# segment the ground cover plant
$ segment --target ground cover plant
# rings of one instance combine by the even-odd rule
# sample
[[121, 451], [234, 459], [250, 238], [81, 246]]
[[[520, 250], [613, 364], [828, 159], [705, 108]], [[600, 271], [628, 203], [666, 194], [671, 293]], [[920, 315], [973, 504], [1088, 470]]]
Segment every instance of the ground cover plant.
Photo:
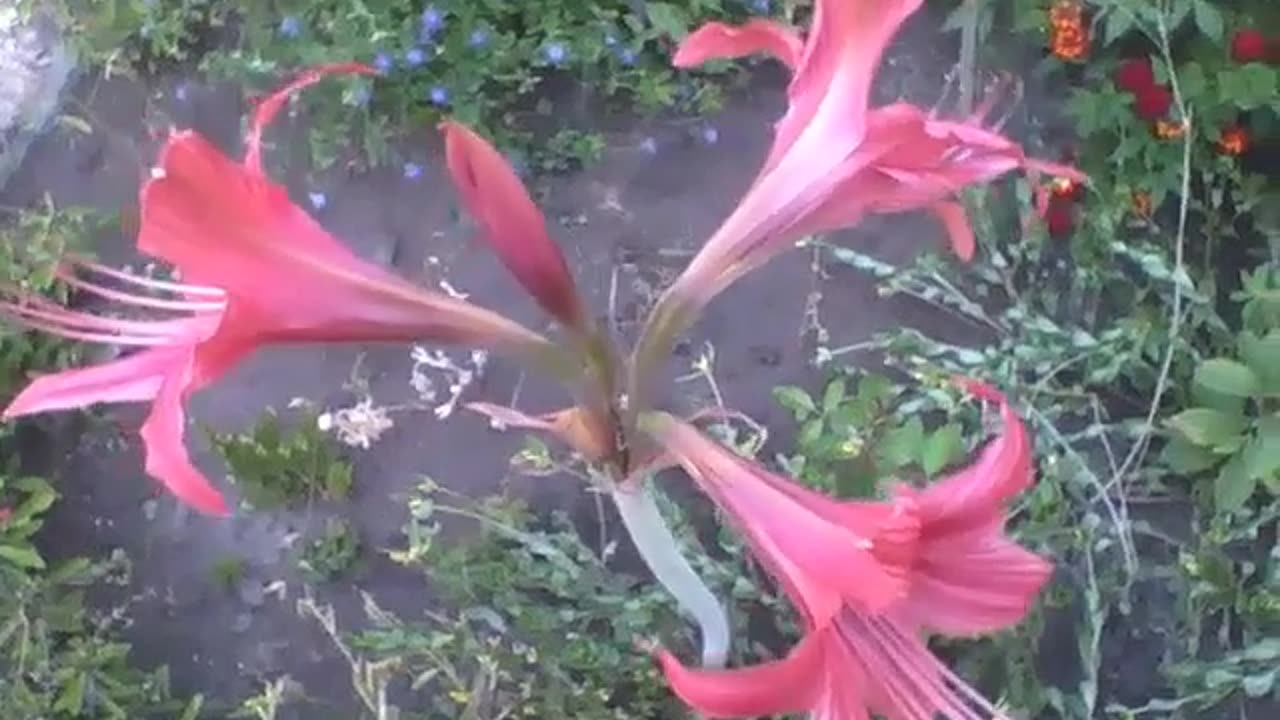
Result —
[[[260, 18], [204, 2], [161, 13], [145, 2], [111, 17], [121, 35], [93, 51], [120, 67], [198, 58], [241, 79], [354, 57], [367, 63], [312, 66], [255, 107], [242, 160], [228, 157], [190, 130], [169, 137], [142, 192], [138, 249], [181, 270], [181, 282], [127, 275], [76, 257], [59, 279], [132, 310], [125, 318], [56, 306], [64, 287], [47, 283], [13, 289], [5, 313], [42, 331], [142, 348], [117, 361], [39, 378], [9, 405], [13, 415], [112, 401], [148, 402], [146, 471], [181, 500], [214, 515], [230, 509], [183, 447], [183, 403], [260, 347], [283, 342], [434, 342], [485, 347], [566, 384], [572, 404], [549, 414], [469, 402], [498, 426], [547, 434], [512, 460], [524, 472], [574, 475], [612, 506], [623, 527], [585, 530], [562, 515], [537, 515], [512, 498], [467, 499], [425, 477], [410, 502], [405, 544], [389, 556], [431, 578], [447, 605], [418, 622], [395, 617], [364, 596], [367, 629], [344, 633], [332, 609], [309, 595], [298, 601], [351, 664], [353, 692], [368, 717], [743, 717], [769, 714], [862, 717], [1267, 717], [1276, 699], [1277, 630], [1275, 353], [1280, 335], [1274, 196], [1250, 163], [1274, 132], [1276, 78], [1262, 6], [1237, 8], [1207, 2], [999, 3], [958, 7], [951, 18], [965, 38], [960, 70], [973, 104], [955, 122], [903, 102], [871, 107], [870, 84], [883, 47], [919, 2], [817, 2], [815, 9], [663, 4], [531, 9], [517, 21], [482, 3], [492, 27], [456, 6], [262, 8]], [[588, 307], [513, 164], [485, 137], [528, 155], [530, 138], [496, 133], [513, 88], [560, 71], [663, 107], [682, 88], [704, 99], [717, 91], [654, 69], [668, 51], [679, 68], [762, 51], [795, 73], [771, 152], [742, 201], [658, 300], [630, 347]], [[775, 395], [799, 425], [793, 448], [765, 457], [763, 427], [722, 403], [681, 417], [656, 406], [658, 377], [676, 342], [719, 292], [799, 242], [831, 273], [847, 268], [959, 318], [982, 342], [963, 346], [908, 328], [845, 348], [824, 329], [822, 297], [814, 298], [814, 363], [831, 374], [818, 388], [778, 387]], [[311, 148], [317, 164], [392, 157], [378, 142], [409, 122], [441, 119], [448, 172], [478, 234], [558, 327], [550, 338], [455, 296], [421, 288], [354, 256], [289, 199], [264, 170], [264, 131], [310, 85]], [[351, 466], [317, 436], [314, 416], [283, 435], [271, 415], [248, 434], [215, 434], [215, 445], [260, 504], [341, 497], [352, 489]], [[932, 255], [898, 266], [823, 237], [868, 215], [929, 210], [964, 263]], [[1006, 120], [976, 92], [979, 66], [1012, 67], [1000, 30], [1017, 32], [1040, 61], [1032, 75], [1071, 94], [1062, 117], [1016, 108]], [[360, 541], [336, 519], [300, 551], [301, 570], [317, 582], [343, 578]], [[725, 525], [700, 526], [661, 490], [682, 475], [716, 505]], [[1055, 163], [1035, 161], [993, 129], [1002, 122], [1070, 128], [1042, 139]], [[536, 169], [561, 169], [592, 155], [590, 137], [571, 133], [549, 141]], [[109, 718], [77, 698], [91, 674], [63, 673], [48, 713]], [[298, 694], [283, 677], [241, 707], [242, 717], [277, 718]], [[551, 30], [515, 41], [492, 66], [464, 58], [536, 18]], [[571, 33], [554, 60], [551, 29], [626, 27], [628, 45]], [[107, 696], [137, 715], [168, 699], [148, 689]], [[482, 534], [463, 544], [440, 539], [442, 521], [473, 520]], [[238, 32], [236, 51], [200, 47], [211, 26]], [[859, 353], [876, 353], [887, 374], [844, 365]], [[428, 44], [437, 63], [420, 72], [406, 53]], [[1072, 657], [1067, 673], [1044, 673], [1046, 653]], [[773, 9], [808, 35], [745, 13]], [[24, 480], [14, 487], [49, 499], [44, 484]], [[468, 86], [468, 74], [497, 76], [497, 86]], [[1140, 673], [1123, 656], [1146, 649], [1148, 662]], [[76, 22], [102, 23], [107, 15], [78, 8]], [[199, 718], [200, 701], [167, 712]], [[321, 301], [298, 307], [299, 286]], [[714, 387], [714, 367], [693, 368]], [[447, 76], [447, 102], [431, 95]]]

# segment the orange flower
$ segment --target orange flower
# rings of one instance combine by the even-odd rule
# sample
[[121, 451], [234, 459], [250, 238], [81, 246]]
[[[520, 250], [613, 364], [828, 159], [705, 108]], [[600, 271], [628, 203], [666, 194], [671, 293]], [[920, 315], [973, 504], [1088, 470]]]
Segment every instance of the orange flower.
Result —
[[1219, 152], [1229, 156], [1238, 156], [1242, 154], [1249, 148], [1250, 138], [1247, 130], [1239, 125], [1232, 125], [1222, 131], [1217, 144]]
[[1174, 121], [1162, 119], [1156, 121], [1153, 127], [1153, 132], [1156, 137], [1162, 140], [1170, 140], [1182, 137], [1185, 133], [1187, 129], [1187, 123], [1184, 121]]
[[1087, 28], [1081, 24], [1055, 27], [1051, 35], [1050, 47], [1053, 54], [1061, 60], [1070, 61], [1080, 61], [1087, 55], [1090, 45], [1090, 38]]
[[1142, 218], [1150, 218], [1153, 212], [1153, 201], [1149, 192], [1143, 191], [1133, 191], [1131, 195], [1131, 206], [1134, 214]]
[[1077, 199], [1083, 189], [1083, 185], [1075, 179], [1067, 177], [1055, 177], [1050, 184], [1051, 193], [1056, 197], [1067, 199]]
[[1078, 61], [1084, 58], [1090, 48], [1090, 37], [1088, 28], [1084, 21], [1082, 6], [1078, 0], [1058, 0], [1049, 9], [1049, 46], [1052, 53], [1061, 60]]

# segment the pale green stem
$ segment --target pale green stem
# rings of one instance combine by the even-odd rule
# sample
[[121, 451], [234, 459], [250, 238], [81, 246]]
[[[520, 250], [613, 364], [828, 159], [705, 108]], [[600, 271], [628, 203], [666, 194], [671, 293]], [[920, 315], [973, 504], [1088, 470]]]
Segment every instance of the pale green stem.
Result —
[[697, 574], [680, 551], [679, 543], [661, 514], [655, 500], [653, 484], [646, 480], [634, 488], [614, 485], [611, 495], [627, 530], [639, 553], [658, 581], [677, 601], [682, 610], [693, 617], [700, 626], [702, 646], [702, 664], [706, 667], [723, 667], [726, 663], [730, 639], [730, 630], [725, 609], [714, 594]]

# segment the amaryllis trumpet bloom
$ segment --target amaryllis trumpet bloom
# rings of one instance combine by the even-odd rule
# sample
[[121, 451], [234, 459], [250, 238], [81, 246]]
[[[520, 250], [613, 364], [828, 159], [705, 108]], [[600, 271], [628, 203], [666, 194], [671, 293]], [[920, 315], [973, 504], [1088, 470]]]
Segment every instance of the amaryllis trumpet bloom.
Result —
[[[173, 132], [161, 148], [158, 164], [141, 190], [138, 250], [180, 270], [183, 283], [144, 279], [82, 261], [71, 261], [60, 274], [73, 287], [130, 309], [170, 313], [161, 319], [120, 319], [67, 309], [40, 298], [19, 293], [0, 306], [0, 312], [27, 325], [71, 338], [145, 348], [115, 361], [38, 377], [5, 409], [5, 418], [107, 402], [152, 402], [151, 412], [140, 430], [146, 450], [146, 470], [179, 499], [209, 514], [226, 514], [224, 498], [191, 462], [183, 442], [186, 396], [210, 384], [261, 345], [282, 342], [435, 340], [542, 353], [554, 351], [546, 339], [496, 314], [440, 293], [424, 290], [371, 263], [359, 259], [288, 198], [285, 189], [266, 178], [261, 165], [261, 134], [293, 92], [331, 73], [367, 72], [361, 65], [318, 66], [259, 104], [250, 126], [244, 163], [232, 161], [194, 131]], [[80, 277], [86, 271], [123, 285], [118, 289]]]
[[956, 196], [962, 189], [1019, 168], [1085, 179], [1077, 170], [1028, 159], [1018, 144], [981, 126], [982, 114], [960, 122], [938, 120], [926, 111], [902, 102], [873, 110], [870, 106], [871, 83], [885, 48], [904, 21], [921, 6], [923, 0], [816, 0], [812, 26], [806, 40], [781, 24], [757, 19], [739, 29], [711, 22], [685, 38], [673, 62], [682, 68], [708, 60], [767, 52], [795, 70], [788, 89], [789, 109], [776, 126], [773, 145], [757, 178], [735, 209], [659, 301], [637, 353], [636, 372], [643, 376], [666, 352], [675, 335], [689, 326], [702, 306], [731, 283], [790, 247], [803, 235], [852, 226], [868, 214], [927, 209], [941, 221], [961, 258], [973, 256], [974, 237]]
[[[938, 714], [957, 720], [991, 717], [993, 707], [931, 654], [920, 635], [923, 630], [965, 636], [1006, 627], [1021, 620], [1052, 569], [1048, 563], [1009, 540], [1003, 533], [1007, 502], [1032, 481], [1030, 445], [1024, 428], [1001, 394], [984, 384], [965, 381], [972, 393], [1001, 405], [1002, 434], [986, 446], [972, 464], [921, 490], [900, 486], [889, 503], [834, 500], [747, 462], [687, 425], [666, 415], [647, 422], [647, 426], [744, 533], [755, 556], [776, 577], [802, 616], [806, 636], [783, 660], [735, 670], [697, 670], [684, 667], [672, 653], [659, 650], [658, 657], [672, 689], [696, 710], [709, 717], [742, 717], [802, 711], [825, 720], [863, 719], [873, 712], [898, 720], [931, 720]], [[868, 555], [851, 562], [835, 555], [854, 556], [850, 546]]]
[[453, 181], [469, 213], [480, 223], [483, 236], [515, 277], [544, 309], [568, 328], [586, 331], [586, 316], [563, 254], [547, 232], [544, 218], [511, 166], [494, 147], [466, 127], [454, 122], [445, 122], [441, 126], [445, 139], [447, 165]]

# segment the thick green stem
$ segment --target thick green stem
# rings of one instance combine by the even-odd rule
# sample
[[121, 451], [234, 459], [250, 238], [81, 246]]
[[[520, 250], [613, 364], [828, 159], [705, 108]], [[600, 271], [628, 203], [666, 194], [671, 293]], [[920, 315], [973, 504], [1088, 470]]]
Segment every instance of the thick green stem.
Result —
[[722, 605], [681, 553], [678, 541], [661, 515], [655, 500], [653, 484], [647, 481], [634, 488], [614, 486], [611, 495], [627, 530], [641, 556], [656, 578], [677, 601], [681, 609], [693, 617], [700, 626], [702, 645], [702, 662], [705, 667], [723, 667], [727, 659], [730, 639], [730, 631], [726, 613]]

